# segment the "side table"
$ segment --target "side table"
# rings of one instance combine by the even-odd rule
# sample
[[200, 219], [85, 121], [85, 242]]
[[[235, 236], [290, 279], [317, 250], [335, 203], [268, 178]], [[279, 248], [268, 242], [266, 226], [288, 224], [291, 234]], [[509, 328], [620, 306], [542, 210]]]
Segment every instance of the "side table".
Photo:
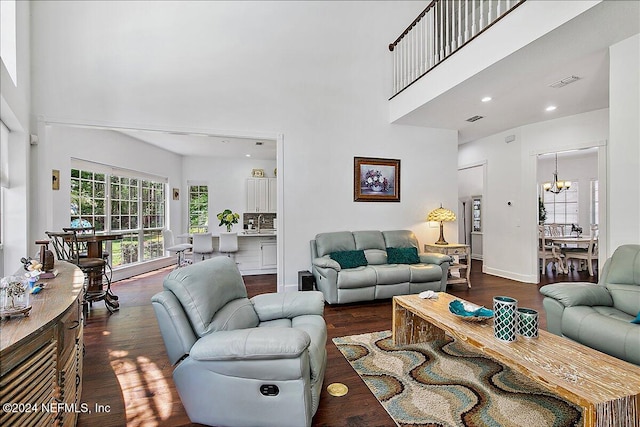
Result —
[[[471, 264], [471, 260], [470, 245], [454, 243], [450, 243], [445, 245], [431, 244], [424, 244], [424, 252], [430, 252], [441, 253], [447, 255], [458, 256], [460, 261], [450, 264], [450, 271], [457, 271], [461, 274], [459, 278], [450, 276], [447, 282], [449, 284], [467, 283], [468, 288], [471, 288], [470, 276]], [[464, 257], [464, 263], [461, 261]]]

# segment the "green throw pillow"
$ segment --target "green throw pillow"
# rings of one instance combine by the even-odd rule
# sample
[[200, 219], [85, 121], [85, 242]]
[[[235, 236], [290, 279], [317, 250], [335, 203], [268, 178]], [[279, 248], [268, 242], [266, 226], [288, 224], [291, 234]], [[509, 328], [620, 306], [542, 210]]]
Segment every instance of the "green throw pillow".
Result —
[[635, 319], [631, 321], [631, 323], [638, 324], [640, 324], [640, 312], [639, 312]]
[[386, 247], [387, 255], [387, 262], [390, 264], [415, 264], [420, 263], [420, 259], [418, 253], [417, 248], [413, 247], [404, 248], [400, 248]]
[[361, 266], [367, 266], [368, 263], [363, 250], [354, 250], [350, 251], [343, 251], [333, 252], [329, 254], [330, 258], [338, 262], [341, 268], [345, 269], [349, 268], [353, 268]]

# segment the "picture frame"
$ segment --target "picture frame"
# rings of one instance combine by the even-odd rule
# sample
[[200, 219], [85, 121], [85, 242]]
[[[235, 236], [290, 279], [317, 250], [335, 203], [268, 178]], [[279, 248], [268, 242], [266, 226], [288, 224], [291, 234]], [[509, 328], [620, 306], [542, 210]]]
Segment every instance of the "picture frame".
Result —
[[179, 200], [180, 192], [179, 188], [173, 188], [172, 191], [172, 196], [173, 200]]
[[391, 159], [364, 157], [354, 157], [354, 202], [400, 202], [400, 168], [401, 164], [399, 159]]

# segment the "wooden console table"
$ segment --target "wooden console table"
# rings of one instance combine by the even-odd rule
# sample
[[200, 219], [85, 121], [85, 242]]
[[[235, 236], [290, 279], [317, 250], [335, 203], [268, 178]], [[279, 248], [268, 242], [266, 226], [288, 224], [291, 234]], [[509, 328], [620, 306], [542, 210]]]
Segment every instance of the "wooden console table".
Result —
[[[465, 244], [451, 243], [445, 245], [431, 244], [424, 244], [424, 252], [434, 252], [454, 256], [459, 256], [459, 262], [455, 262], [450, 265], [449, 271], [458, 271], [460, 275], [460, 278], [451, 276], [448, 279], [447, 284], [453, 284], [466, 283], [469, 289], [471, 286], [470, 278], [471, 262], [471, 253], [470, 246]], [[463, 256], [465, 260], [465, 263], [461, 263]]]
[[640, 371], [637, 366], [597, 351], [565, 338], [540, 329], [538, 339], [526, 339], [519, 337], [515, 342], [503, 342], [493, 336], [492, 320], [480, 323], [464, 321], [449, 312], [449, 303], [457, 298], [447, 293], [439, 292], [438, 299], [422, 299], [415, 295], [393, 296], [393, 338], [395, 345], [444, 340], [446, 334], [513, 368], [552, 392], [583, 408], [584, 426], [598, 426], [634, 427], [640, 424]]
[[43, 290], [29, 297], [32, 308], [28, 317], [14, 317], [0, 320], [0, 384], [0, 401], [3, 405], [0, 415], [0, 426], [49, 425], [72, 426], [76, 424], [78, 414], [73, 408], [79, 408], [82, 388], [83, 323], [81, 316], [81, 297], [84, 280], [84, 273], [75, 265], [62, 261], [56, 261], [54, 268], [59, 271], [55, 279], [43, 279], [38, 282], [47, 284]]

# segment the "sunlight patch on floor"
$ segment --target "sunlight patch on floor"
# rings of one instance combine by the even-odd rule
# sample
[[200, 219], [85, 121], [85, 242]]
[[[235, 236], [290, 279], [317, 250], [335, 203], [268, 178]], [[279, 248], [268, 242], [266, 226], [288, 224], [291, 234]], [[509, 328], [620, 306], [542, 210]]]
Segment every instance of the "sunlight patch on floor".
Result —
[[160, 369], [148, 357], [140, 356], [136, 358], [130, 357], [128, 351], [110, 351], [111, 366], [120, 384], [124, 400], [127, 423], [127, 427], [134, 426], [153, 427], [162, 425], [162, 421], [166, 420], [170, 417], [172, 410], [172, 397], [167, 395], [169, 387]]

